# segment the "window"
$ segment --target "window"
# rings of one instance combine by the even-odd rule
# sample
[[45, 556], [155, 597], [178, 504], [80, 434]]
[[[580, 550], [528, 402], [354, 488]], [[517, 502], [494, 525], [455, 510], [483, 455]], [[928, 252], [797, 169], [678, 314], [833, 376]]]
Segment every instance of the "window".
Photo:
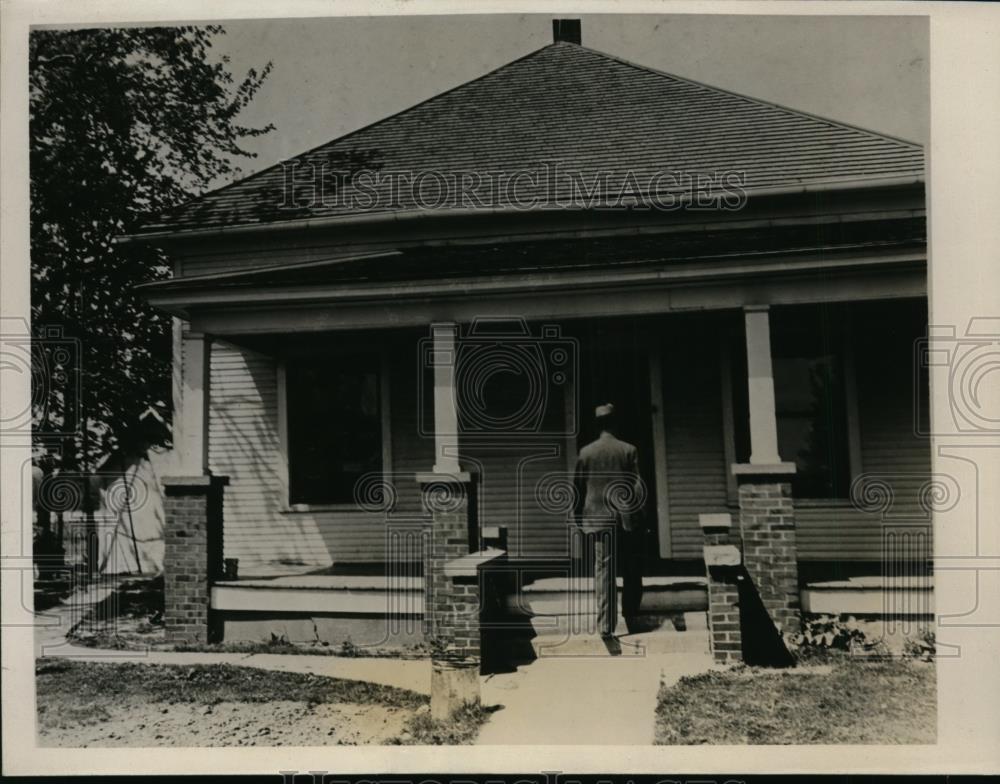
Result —
[[[792, 482], [794, 497], [809, 499], [836, 499], [848, 497], [852, 477], [851, 444], [857, 424], [849, 414], [848, 400], [853, 391], [848, 386], [847, 313], [834, 306], [772, 308], [770, 322], [773, 373], [779, 456], [784, 460], [795, 463], [797, 470]], [[745, 354], [744, 346], [732, 345], [732, 369], [734, 420], [734, 449], [738, 462], [748, 462], [750, 449]]]
[[383, 470], [383, 434], [379, 363], [378, 357], [361, 355], [336, 355], [298, 359], [288, 364], [285, 379], [287, 415], [289, 504], [350, 504], [354, 502], [355, 484], [362, 475]]
[[840, 357], [833, 354], [810, 354], [803, 356], [773, 357], [779, 453], [797, 464], [797, 473], [793, 481], [795, 496], [807, 498], [838, 498], [847, 496], [850, 482], [843, 376]]

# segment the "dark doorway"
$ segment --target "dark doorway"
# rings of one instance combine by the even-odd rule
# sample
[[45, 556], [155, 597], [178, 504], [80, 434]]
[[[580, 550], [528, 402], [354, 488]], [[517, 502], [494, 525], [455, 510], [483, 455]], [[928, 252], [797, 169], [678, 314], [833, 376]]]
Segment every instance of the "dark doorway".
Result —
[[598, 436], [594, 418], [594, 407], [611, 402], [615, 407], [620, 439], [635, 445], [639, 451], [640, 469], [647, 493], [644, 515], [644, 574], [655, 573], [660, 565], [657, 529], [649, 358], [650, 338], [656, 326], [639, 320], [617, 321], [594, 320], [574, 331], [579, 340], [578, 411], [579, 433], [577, 440], [577, 451]]

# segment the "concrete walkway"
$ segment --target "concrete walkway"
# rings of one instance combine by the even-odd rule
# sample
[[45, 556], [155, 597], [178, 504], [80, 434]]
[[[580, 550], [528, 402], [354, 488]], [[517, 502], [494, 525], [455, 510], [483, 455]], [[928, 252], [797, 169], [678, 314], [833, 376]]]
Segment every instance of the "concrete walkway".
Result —
[[482, 683], [483, 701], [486, 706], [499, 706], [482, 729], [476, 742], [480, 745], [516, 744], [591, 745], [651, 745], [654, 740], [655, 708], [660, 684], [671, 685], [684, 675], [693, 675], [712, 669], [711, 655], [700, 653], [652, 653], [642, 656], [590, 656], [542, 657], [510, 673], [487, 676]]
[[72, 600], [37, 615], [39, 623], [35, 628], [35, 657], [51, 657], [68, 658], [78, 661], [177, 665], [226, 664], [269, 670], [310, 674], [374, 683], [401, 688], [424, 694], [430, 694], [430, 661], [387, 658], [253, 653], [236, 653], [108, 650], [74, 645], [66, 639], [66, 635], [75, 623], [85, 616], [88, 609], [106, 596], [110, 589], [106, 587], [97, 590], [90, 590], [73, 595]]
[[[622, 655], [611, 656], [598, 638], [575, 637], [568, 646], [555, 648], [513, 672], [484, 676], [481, 680], [483, 705], [496, 708], [479, 734], [478, 745], [519, 744], [586, 745], [649, 745], [653, 743], [657, 695], [661, 684], [671, 685], [683, 676], [701, 673], [713, 668], [711, 656], [704, 650], [690, 651], [678, 646], [677, 634], [656, 632], [623, 639]], [[73, 645], [65, 635], [93, 603], [102, 599], [105, 591], [92, 591], [40, 615], [35, 631], [36, 655], [92, 662], [128, 662], [173, 665], [226, 664], [270, 670], [321, 675], [397, 687], [429, 695], [431, 670], [430, 660], [280, 654], [105, 650]]]
[[[711, 657], [703, 653], [671, 653], [624, 656], [545, 656], [520, 667], [516, 672], [485, 676], [481, 680], [483, 705], [497, 708], [480, 732], [476, 744], [651, 745], [654, 738], [654, 713], [660, 684], [672, 685], [682, 676], [700, 673], [712, 668]], [[42, 655], [91, 662], [126, 662], [173, 665], [225, 664], [277, 671], [304, 673], [380, 684], [430, 694], [430, 660], [274, 654], [102, 650], [60, 643], [51, 635]]]

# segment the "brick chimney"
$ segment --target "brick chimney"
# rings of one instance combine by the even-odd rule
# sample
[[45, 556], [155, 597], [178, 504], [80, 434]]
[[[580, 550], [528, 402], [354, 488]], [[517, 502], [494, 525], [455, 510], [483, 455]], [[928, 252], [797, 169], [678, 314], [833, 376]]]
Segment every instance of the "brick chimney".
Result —
[[553, 19], [552, 22], [554, 42], [567, 42], [580, 45], [582, 41], [581, 32], [581, 19]]

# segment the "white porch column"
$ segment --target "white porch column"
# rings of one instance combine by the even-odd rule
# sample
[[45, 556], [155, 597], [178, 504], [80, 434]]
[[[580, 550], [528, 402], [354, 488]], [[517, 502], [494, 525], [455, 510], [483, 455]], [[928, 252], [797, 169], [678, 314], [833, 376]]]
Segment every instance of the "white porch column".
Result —
[[648, 356], [649, 368], [651, 408], [651, 421], [653, 437], [653, 463], [655, 487], [659, 552], [660, 558], [667, 559], [672, 558], [672, 547], [670, 525], [667, 467], [666, 426], [663, 408], [664, 402], [662, 360], [662, 344], [658, 338], [651, 343]]
[[461, 471], [457, 455], [458, 439], [458, 422], [455, 384], [456, 338], [458, 334], [458, 326], [453, 323], [432, 324], [432, 345], [434, 421], [435, 445], [435, 461], [433, 470], [435, 474], [457, 474]]
[[471, 575], [454, 566], [475, 550], [480, 539], [476, 512], [475, 477], [461, 471], [458, 456], [458, 423], [455, 381], [458, 327], [455, 323], [436, 323], [431, 325], [432, 340], [430, 361], [433, 368], [433, 392], [435, 460], [432, 474], [416, 474], [424, 499], [425, 508], [431, 514], [431, 528], [424, 559], [424, 623], [426, 632], [441, 645], [431, 652], [431, 716], [436, 719], [451, 719], [464, 705], [478, 705], [481, 700], [479, 677], [482, 659], [482, 635], [479, 618], [481, 574], [475, 569]]
[[181, 473], [186, 476], [200, 476], [208, 473], [208, 433], [210, 360], [211, 352], [211, 337], [204, 334], [189, 331], [184, 333], [181, 382], [181, 410], [175, 418], [180, 425], [179, 442]]
[[776, 465], [781, 462], [778, 452], [778, 445], [774, 386], [770, 343], [769, 306], [748, 306], [744, 307], [747, 354], [750, 440], [751, 451], [750, 465]]
[[[754, 634], [741, 638], [738, 651], [724, 627], [715, 626], [711, 617], [728, 616], [729, 609], [710, 612], [710, 632], [717, 659], [743, 658], [747, 662], [785, 666], [793, 660], [779, 633], [793, 634], [801, 629], [795, 515], [792, 482], [796, 469], [795, 462], [781, 463], [778, 451], [777, 425], [770, 339], [768, 306], [748, 306], [744, 308], [746, 334], [751, 452], [749, 464], [733, 464], [732, 469], [737, 481], [740, 515], [739, 539], [743, 549], [740, 557], [748, 580], [745, 588], [758, 594], [771, 623], [756, 621], [739, 598], [732, 604], [733, 594], [724, 594], [722, 603], [738, 608], [741, 625], [755, 624]], [[751, 638], [757, 641], [755, 645], [746, 645]]]
[[177, 317], [172, 317], [171, 346], [171, 357], [172, 361], [171, 372], [171, 403], [173, 415], [171, 429], [174, 448], [179, 454], [183, 436], [183, 425], [181, 412], [183, 411], [183, 350], [185, 322]]

